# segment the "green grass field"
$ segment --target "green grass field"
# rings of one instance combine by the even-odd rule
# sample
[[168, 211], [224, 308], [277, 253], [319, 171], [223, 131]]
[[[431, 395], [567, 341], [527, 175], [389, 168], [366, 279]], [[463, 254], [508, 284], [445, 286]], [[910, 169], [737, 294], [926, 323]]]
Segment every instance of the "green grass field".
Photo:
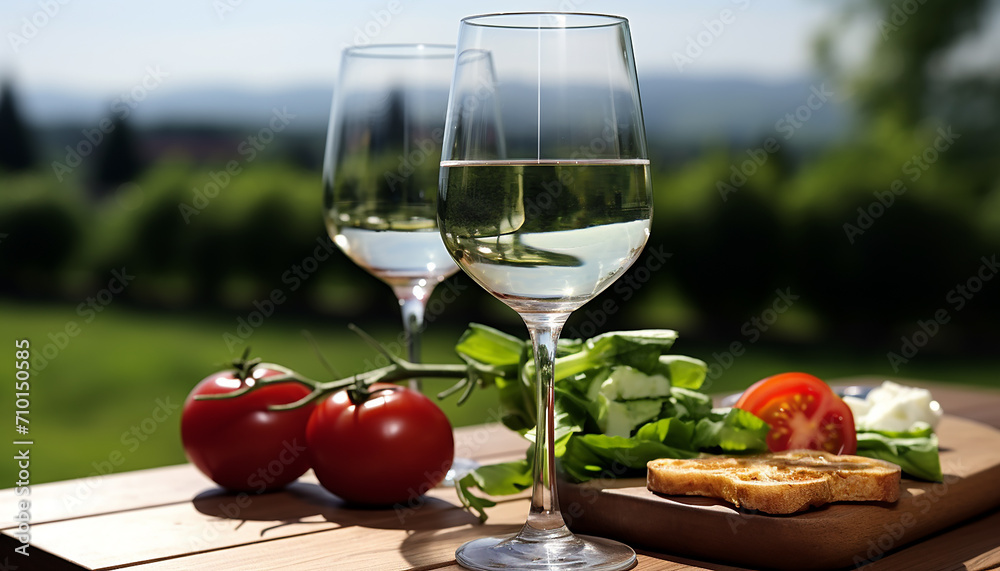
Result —
[[[118, 460], [115, 473], [183, 462], [185, 458], [179, 440], [180, 406], [189, 391], [201, 378], [221, 368], [242, 351], [242, 344], [228, 348], [223, 333], [235, 334], [236, 317], [200, 317], [191, 313], [141, 312], [115, 303], [92, 315], [67, 305], [30, 305], [8, 301], [0, 302], [0, 331], [9, 351], [2, 359], [13, 378], [14, 340], [28, 338], [31, 343], [30, 437], [33, 441], [31, 476], [32, 484], [86, 476], [109, 467], [108, 459]], [[719, 394], [739, 390], [763, 376], [786, 370], [805, 370], [827, 379], [866, 374], [893, 375], [883, 354], [860, 355], [824, 350], [781, 350], [752, 344], [726, 368], [725, 347], [691, 346], [681, 339], [675, 350], [720, 365], [708, 389]], [[321, 319], [309, 320], [284, 319], [277, 315], [268, 318], [247, 340], [256, 356], [294, 368], [313, 378], [329, 378], [301, 331], [307, 328], [338, 373], [345, 376], [370, 368], [378, 354], [346, 327], [347, 323]], [[992, 386], [1000, 386], [1000, 362], [944, 362], [916, 359], [896, 376]], [[462, 426], [496, 419], [494, 395], [488, 390], [476, 392], [470, 401], [457, 408], [453, 398], [440, 403], [455, 426]], [[451, 349], [462, 330], [443, 326], [431, 328], [423, 341], [425, 362], [458, 363]], [[3, 417], [14, 423], [14, 384], [8, 381], [1, 401]], [[384, 326], [368, 331], [386, 345], [394, 345], [400, 331]], [[13, 461], [0, 463], [3, 487], [14, 486], [15, 474]], [[447, 387], [452, 380], [426, 380], [425, 391], [433, 394]], [[9, 424], [9, 435], [19, 438]]]

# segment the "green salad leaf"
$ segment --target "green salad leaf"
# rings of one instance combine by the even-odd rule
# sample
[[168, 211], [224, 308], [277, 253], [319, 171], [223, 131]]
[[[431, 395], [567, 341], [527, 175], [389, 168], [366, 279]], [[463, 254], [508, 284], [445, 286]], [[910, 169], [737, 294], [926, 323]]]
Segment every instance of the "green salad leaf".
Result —
[[937, 436], [928, 428], [903, 433], [861, 430], [857, 431], [857, 454], [898, 464], [904, 473], [913, 477], [935, 482], [943, 482], [943, 475], [940, 463]]
[[[594, 479], [644, 476], [647, 461], [659, 458], [692, 458], [704, 453], [734, 455], [767, 452], [768, 424], [748, 411], [732, 408], [713, 408], [711, 397], [700, 390], [707, 373], [707, 364], [695, 358], [668, 353], [678, 336], [672, 330], [644, 330], [607, 333], [587, 340], [559, 340], [555, 364], [555, 454], [561, 477], [576, 483]], [[469, 386], [494, 387], [498, 390], [503, 424], [525, 436], [530, 443], [525, 460], [479, 467], [456, 483], [461, 503], [485, 521], [487, 508], [495, 505], [492, 500], [478, 496], [474, 490], [493, 497], [521, 492], [532, 485], [532, 463], [535, 435], [535, 371], [530, 343], [485, 326], [473, 323], [455, 348], [469, 368]], [[899, 464], [908, 476], [942, 482], [937, 439], [929, 426], [905, 433], [858, 431], [858, 454]]]
[[[741, 454], [766, 451], [767, 424], [749, 412], [735, 409], [713, 409], [711, 397], [699, 390], [706, 377], [707, 364], [688, 356], [668, 354], [678, 334], [671, 330], [642, 330], [606, 333], [587, 340], [560, 340], [555, 359], [555, 453], [558, 471], [570, 481], [583, 482], [594, 478], [644, 476], [647, 461], [659, 458], [691, 458], [703, 453]], [[535, 417], [535, 372], [531, 344], [486, 326], [473, 324], [460, 340], [455, 350], [470, 368], [470, 386], [491, 387], [498, 389], [502, 423], [525, 436], [531, 443], [525, 460], [480, 467], [456, 482], [461, 503], [485, 521], [485, 509], [494, 505], [493, 501], [476, 495], [473, 489], [490, 496], [500, 496], [519, 492], [531, 486]]]
[[693, 445], [696, 449], [732, 454], [763, 451], [767, 449], [766, 437], [770, 429], [768, 424], [750, 412], [741, 409], [732, 408], [714, 411], [710, 414], [698, 420], [696, 427]]

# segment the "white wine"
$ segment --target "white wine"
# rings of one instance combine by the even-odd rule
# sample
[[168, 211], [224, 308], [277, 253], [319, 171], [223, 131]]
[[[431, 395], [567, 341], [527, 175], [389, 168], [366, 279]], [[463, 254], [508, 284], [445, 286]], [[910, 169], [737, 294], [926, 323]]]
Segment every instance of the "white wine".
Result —
[[590, 300], [618, 278], [639, 255], [648, 238], [652, 211], [648, 160], [614, 160], [548, 161], [442, 161], [439, 204], [444, 242], [462, 268], [484, 288], [519, 312], [570, 312]]
[[432, 226], [421, 230], [380, 230], [352, 227], [340, 227], [334, 238], [335, 242], [354, 262], [390, 285], [405, 285], [417, 280], [426, 279], [432, 286], [456, 272], [458, 268], [445, 248], [438, 230]]

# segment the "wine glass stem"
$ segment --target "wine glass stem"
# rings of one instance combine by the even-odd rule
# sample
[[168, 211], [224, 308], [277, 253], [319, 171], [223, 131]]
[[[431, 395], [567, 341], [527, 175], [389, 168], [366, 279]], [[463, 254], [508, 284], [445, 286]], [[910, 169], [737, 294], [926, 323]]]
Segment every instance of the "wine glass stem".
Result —
[[533, 346], [536, 372], [536, 444], [534, 448], [534, 464], [531, 503], [527, 522], [522, 533], [536, 531], [548, 534], [566, 527], [559, 509], [556, 482], [554, 438], [554, 382], [556, 345], [562, 328], [569, 314], [529, 314], [523, 317], [529, 331]]
[[[414, 295], [414, 286], [393, 287], [398, 299], [402, 314], [404, 330], [407, 348], [407, 357], [410, 362], [417, 363], [421, 362], [421, 336], [424, 324], [424, 318], [426, 303], [432, 288], [426, 286], [420, 289], [423, 295]], [[420, 379], [409, 379], [409, 388], [418, 392], [422, 389]]]

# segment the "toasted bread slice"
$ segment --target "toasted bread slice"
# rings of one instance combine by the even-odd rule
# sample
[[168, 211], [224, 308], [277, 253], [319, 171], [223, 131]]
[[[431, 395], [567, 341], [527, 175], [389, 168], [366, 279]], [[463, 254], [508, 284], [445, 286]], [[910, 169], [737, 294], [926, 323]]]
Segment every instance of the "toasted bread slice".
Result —
[[896, 502], [899, 497], [900, 467], [892, 463], [858, 456], [838, 455], [809, 450], [795, 450], [785, 452], [743, 457], [708, 457], [693, 459], [659, 459], [648, 462], [647, 484], [648, 490], [670, 495], [695, 495], [719, 498], [743, 508], [773, 514], [789, 514], [827, 503], [839, 501], [873, 501]]

